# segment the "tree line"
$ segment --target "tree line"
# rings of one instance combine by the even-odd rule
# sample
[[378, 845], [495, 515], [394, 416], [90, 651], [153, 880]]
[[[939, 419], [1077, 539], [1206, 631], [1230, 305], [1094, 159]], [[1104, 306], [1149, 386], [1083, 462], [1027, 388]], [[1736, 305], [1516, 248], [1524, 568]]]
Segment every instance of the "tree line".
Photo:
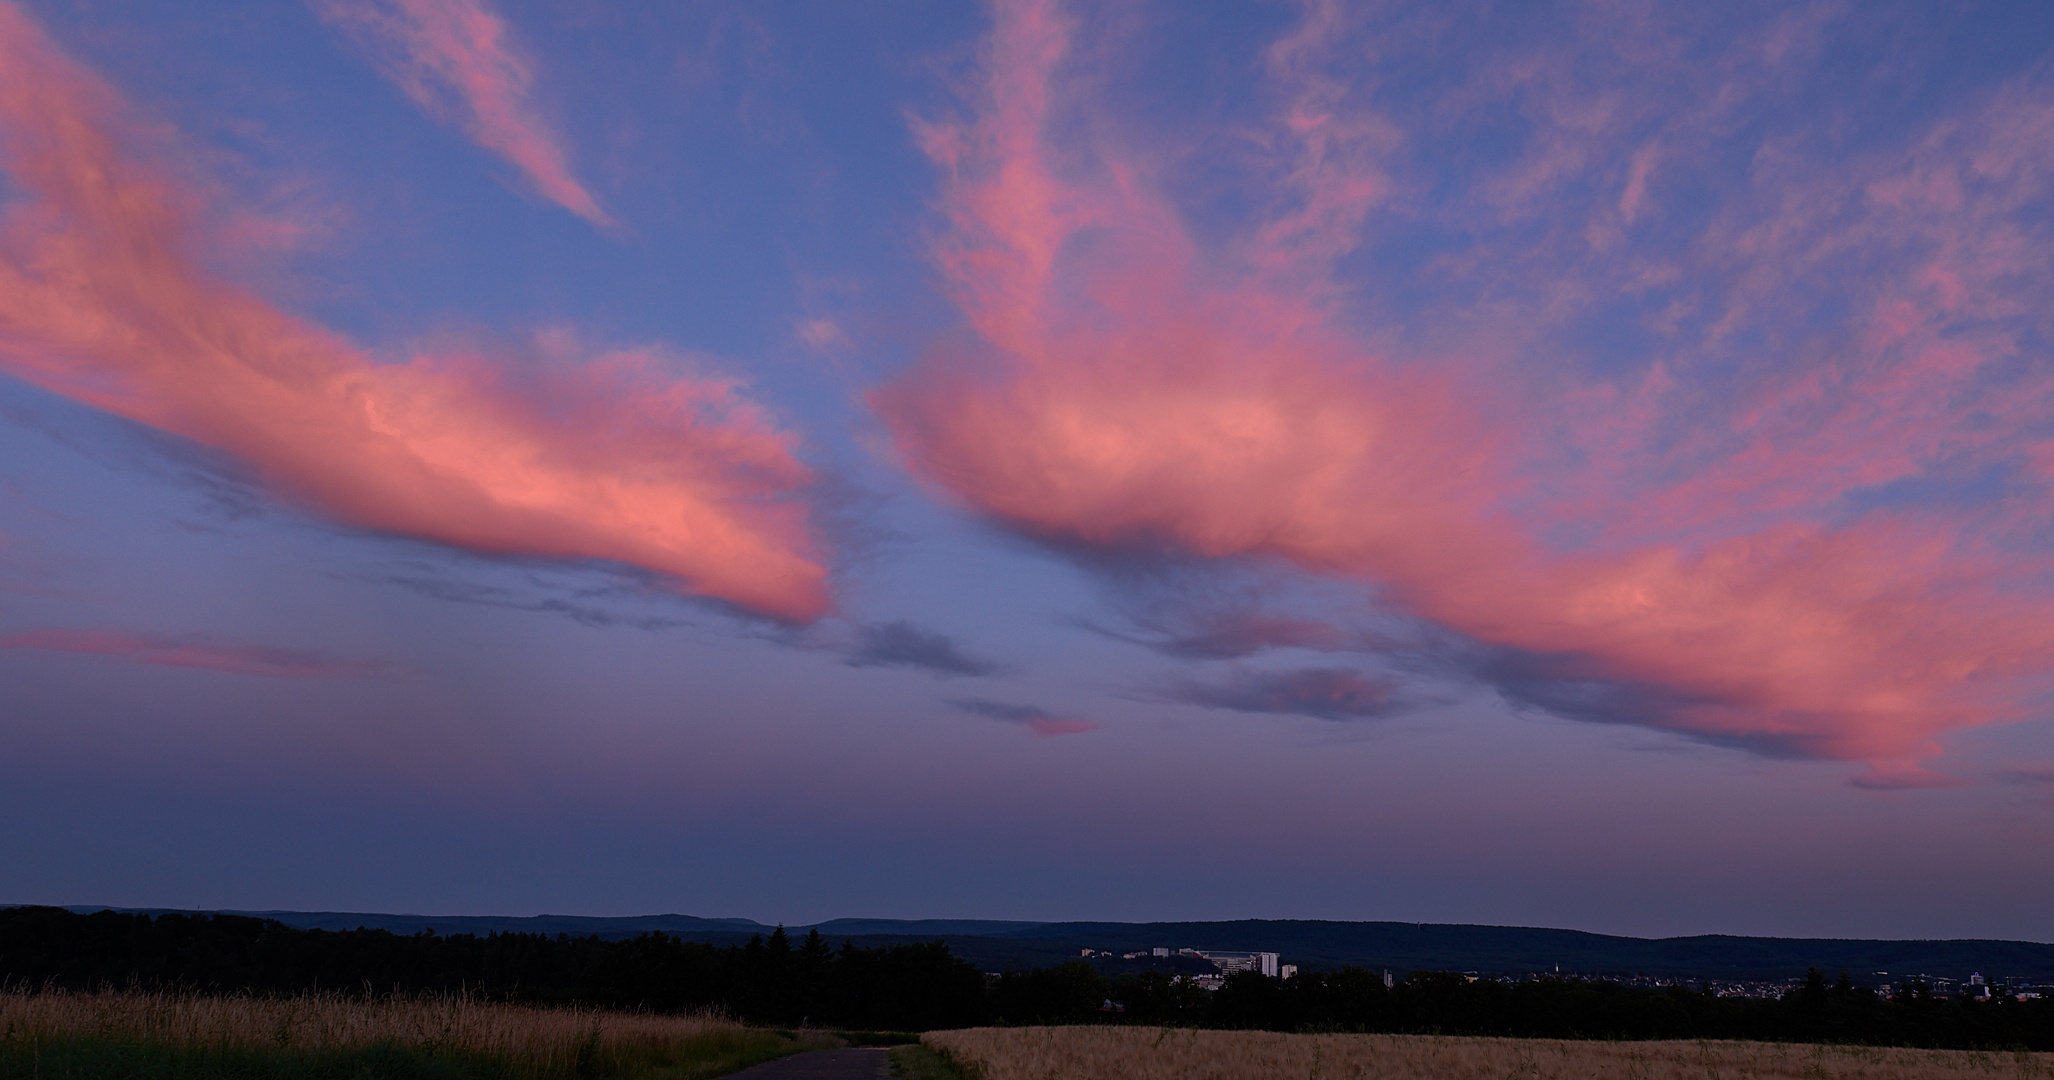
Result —
[[17, 989], [86, 989], [130, 985], [212, 992], [292, 993], [312, 989], [373, 993], [469, 993], [493, 1000], [673, 1012], [714, 1009], [750, 1023], [912, 1031], [994, 1024], [1141, 1024], [1298, 1031], [1348, 1031], [1600, 1039], [1725, 1038], [1964, 1048], [2054, 1050], [2054, 1000], [1990, 1001], [1936, 997], [1915, 984], [1889, 999], [1818, 971], [1780, 1000], [1722, 998], [1680, 985], [1658, 990], [1558, 978], [1509, 983], [1420, 970], [1387, 988], [1381, 975], [1357, 968], [1301, 973], [1290, 981], [1237, 972], [1212, 992], [1157, 970], [1108, 978], [1084, 961], [987, 976], [937, 942], [869, 948], [827, 942], [814, 930], [796, 941], [781, 928], [738, 945], [718, 946], [655, 933], [625, 940], [515, 933], [398, 935], [385, 930], [300, 930], [270, 920], [226, 915], [142, 915], [26, 907], [0, 910], [0, 978]]

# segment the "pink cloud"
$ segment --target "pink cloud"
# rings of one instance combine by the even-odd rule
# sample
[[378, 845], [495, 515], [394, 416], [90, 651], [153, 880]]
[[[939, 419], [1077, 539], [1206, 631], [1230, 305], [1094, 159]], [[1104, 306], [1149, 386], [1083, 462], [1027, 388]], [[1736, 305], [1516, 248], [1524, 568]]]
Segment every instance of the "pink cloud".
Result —
[[1098, 729], [1100, 725], [1087, 721], [1053, 715], [1038, 707], [975, 699], [951, 701], [955, 707], [969, 713], [1023, 726], [1036, 738], [1049, 738], [1090, 732]]
[[825, 574], [801, 496], [812, 475], [793, 455], [795, 440], [728, 380], [676, 374], [679, 361], [658, 348], [616, 350], [585, 358], [566, 335], [542, 340], [543, 362], [523, 368], [475, 352], [416, 357], [404, 364], [379, 363], [350, 343], [201, 272], [196, 261], [211, 239], [192, 224], [196, 196], [124, 149], [123, 105], [109, 88], [66, 58], [16, 6], [0, 3], [0, 152], [13, 185], [29, 197], [10, 209], [0, 241], [0, 370], [117, 414], [235, 454], [253, 464], [277, 493], [357, 527], [407, 535], [484, 553], [610, 560], [655, 571], [680, 589], [782, 619], [809, 621], [828, 610]]
[[34, 630], [0, 638], [0, 649], [25, 649], [110, 656], [141, 664], [205, 669], [225, 672], [290, 678], [355, 677], [377, 673], [379, 665], [358, 661], [342, 660], [311, 652], [262, 646], [227, 646], [196, 640], [110, 631]]
[[[1493, 358], [1408, 364], [1361, 345], [1331, 310], [1343, 290], [1332, 270], [1380, 199], [1394, 138], [1325, 70], [1319, 48], [1337, 19], [1326, 4], [1271, 54], [1283, 159], [1274, 215], [1222, 250], [1204, 250], [1146, 178], [1163, 171], [1068, 117], [1098, 107], [1063, 77], [1070, 23], [1053, 0], [999, 4], [985, 76], [966, 120], [920, 124], [919, 138], [944, 175], [935, 261], [975, 340], [938, 343], [911, 373], [871, 395], [905, 464], [944, 493], [1025, 533], [1066, 543], [1279, 558], [1316, 573], [1366, 580], [1410, 612], [1487, 644], [1549, 659], [1557, 678], [1646, 688], [1635, 722], [1772, 752], [1880, 763], [1875, 775], [1906, 779], [1947, 730], [2018, 718], [2016, 680], [2044, 677], [2054, 636], [2046, 594], [2007, 583], [2044, 568], [1985, 545], [1957, 518], [1883, 509], [1849, 518], [1819, 512], [1841, 495], [1919, 472], [1967, 411], [2004, 402], [1964, 404], [1958, 390], [2004, 349], [1996, 338], [1961, 337], [1959, 304], [1989, 303], [1990, 293], [1945, 282], [1994, 283], [2010, 263], [1988, 220], [1955, 222], [1958, 257], [1913, 278], [1915, 293], [1878, 297], [1871, 329], [1851, 357], [1780, 370], [1724, 403], [1710, 424], [1699, 388], [1655, 367], [1630, 408], [1598, 386], [1547, 386]], [[1480, 208], [1494, 220], [1558, 192], [1595, 160], [1615, 161], [1627, 187], [1598, 194], [1593, 219], [1636, 219], [1656, 203], [1653, 143], [1622, 140], [1624, 95], [1558, 102], [1534, 152], [1478, 186]], [[1608, 293], [1592, 265], [1520, 266], [1545, 285], [1536, 325], [1563, 318], [1564, 304]], [[1766, 225], [1701, 257], [1798, 261], [1785, 226]], [[1586, 449], [1582, 464], [1563, 466], [1557, 436]], [[1549, 538], [1567, 526], [1595, 539], [1563, 548]], [[2007, 438], [2002, 424], [1965, 442], [1995, 446]], [[2013, 416], [2029, 414], [2042, 393], [2034, 383]], [[1753, 264], [1728, 276], [1748, 287]]]
[[528, 62], [508, 44], [505, 21], [480, 0], [323, 0], [316, 6], [326, 19], [352, 31], [378, 50], [376, 58], [381, 69], [432, 115], [460, 124], [474, 141], [520, 169], [539, 193], [597, 226], [612, 226], [612, 220], [571, 172], [559, 140], [527, 101], [532, 75]]

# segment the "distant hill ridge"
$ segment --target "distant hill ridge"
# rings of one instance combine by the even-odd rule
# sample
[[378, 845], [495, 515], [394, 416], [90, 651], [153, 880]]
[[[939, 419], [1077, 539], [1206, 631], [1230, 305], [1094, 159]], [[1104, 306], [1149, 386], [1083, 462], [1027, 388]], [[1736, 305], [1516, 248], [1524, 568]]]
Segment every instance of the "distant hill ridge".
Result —
[[[1400, 972], [1417, 969], [1509, 973], [1544, 972], [1750, 979], [1787, 979], [1815, 966], [1834, 973], [1847, 969], [1859, 983], [1916, 976], [1962, 979], [1974, 971], [2000, 978], [2054, 979], [2054, 943], [1975, 939], [1921, 940], [1783, 938], [1710, 935], [1649, 939], [1555, 929], [1423, 923], [1274, 920], [1133, 923], [976, 920], [837, 919], [785, 928], [796, 936], [815, 929], [835, 943], [847, 938], [862, 946], [944, 939], [955, 953], [988, 970], [1046, 966], [1076, 958], [1084, 947], [1118, 954], [1153, 949], [1273, 950], [1308, 971], [1354, 965]], [[624, 917], [559, 916], [429, 916], [380, 912], [208, 911], [267, 919], [297, 928], [330, 930], [381, 929], [401, 934], [567, 934], [617, 940], [657, 931], [689, 940], [734, 944], [774, 929], [755, 920], [667, 914]], [[178, 909], [89, 906], [70, 906], [75, 913], [111, 910], [137, 914], [191, 914]], [[1109, 960], [1099, 966], [1115, 971], [1149, 962]]]

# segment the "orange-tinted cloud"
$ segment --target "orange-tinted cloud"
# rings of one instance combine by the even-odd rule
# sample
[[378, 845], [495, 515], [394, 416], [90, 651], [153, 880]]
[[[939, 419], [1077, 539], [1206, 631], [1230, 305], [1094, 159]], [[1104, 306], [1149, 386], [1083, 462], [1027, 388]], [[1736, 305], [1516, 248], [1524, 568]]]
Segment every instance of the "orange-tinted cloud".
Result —
[[[1063, 76], [1070, 25], [1054, 0], [1000, 3], [985, 72], [968, 119], [920, 124], [921, 141], [944, 175], [935, 259], [971, 333], [936, 346], [914, 371], [871, 396], [907, 465], [957, 499], [1023, 532], [1062, 543], [1280, 558], [1317, 573], [1364, 579], [1410, 613], [1531, 660], [1523, 670], [1565, 686], [1606, 685], [1618, 718], [1768, 752], [1889, 763], [1926, 758], [1946, 730], [2020, 717], [2016, 680], [2044, 674], [2054, 642], [2054, 607], [2040, 591], [2007, 585], [2037, 564], [1991, 548], [1958, 519], [1893, 508], [1823, 512], [1831, 498], [1924, 468], [1920, 445], [1940, 442], [1963, 412], [1962, 377], [2002, 355], [1993, 343], [1965, 339], [1940, 311], [1922, 317], [1885, 302], [1855, 354], [1755, 388], [1730, 405], [1732, 429], [1702, 422], [1703, 395], [1620, 403], [1601, 413], [1590, 390], [1524, 397], [1536, 384], [1493, 362], [1401, 363], [1360, 345], [1336, 316], [1333, 268], [1387, 188], [1379, 159], [1394, 142], [1386, 124], [1359, 111], [1314, 55], [1340, 19], [1336, 6], [1311, 5], [1304, 27], [1269, 52], [1269, 71], [1284, 91], [1268, 215], [1236, 242], [1203, 248], [1152, 184], [1153, 166], [1128, 150], [1066, 134], [1105, 130], [1074, 119], [1094, 108]], [[1605, 214], [1647, 216], [1660, 200], [1649, 177], [1661, 160], [1623, 142], [1617, 149], [1630, 197], [1608, 193]], [[1549, 475], [1550, 438], [1566, 424], [1586, 447], [1581, 463]], [[1664, 431], [1660, 472], [1635, 420], [1695, 408]], [[1540, 197], [1556, 168], [1520, 162], [1522, 201]], [[1983, 244], [1972, 265], [1985, 283], [2004, 271], [2001, 244]], [[1955, 253], [1975, 248], [1990, 222], [1958, 217]], [[1943, 265], [1917, 296], [1944, 297], [1952, 269]], [[1572, 146], [1580, 163], [1603, 150], [1602, 132]], [[1595, 539], [1565, 544], [1549, 539], [1567, 528]]]
[[225, 672], [290, 678], [351, 677], [373, 674], [380, 670], [377, 664], [337, 659], [319, 653], [263, 646], [232, 646], [198, 640], [114, 631], [34, 630], [0, 638], [0, 649], [40, 650], [110, 656], [140, 664], [206, 669]]
[[316, 7], [327, 19], [356, 33], [374, 50], [377, 65], [431, 115], [461, 125], [475, 142], [519, 168], [541, 194], [595, 225], [609, 226], [613, 221], [572, 173], [560, 141], [527, 100], [532, 77], [528, 62], [508, 44], [505, 21], [481, 0], [319, 0]]
[[793, 455], [794, 440], [728, 381], [675, 375], [676, 360], [657, 349], [615, 350], [578, 362], [575, 344], [561, 337], [544, 340], [545, 361], [523, 370], [479, 355], [420, 356], [405, 364], [379, 363], [346, 341], [205, 274], [196, 263], [208, 240], [193, 224], [195, 195], [124, 147], [123, 105], [109, 88], [65, 57], [17, 7], [0, 3], [0, 155], [21, 201], [10, 207], [0, 245], [0, 370], [117, 414], [235, 454], [251, 463], [278, 493], [355, 526], [426, 539], [484, 553], [612, 560], [655, 571], [687, 591], [782, 619], [809, 620], [828, 610], [825, 574], [801, 496], [812, 475]]

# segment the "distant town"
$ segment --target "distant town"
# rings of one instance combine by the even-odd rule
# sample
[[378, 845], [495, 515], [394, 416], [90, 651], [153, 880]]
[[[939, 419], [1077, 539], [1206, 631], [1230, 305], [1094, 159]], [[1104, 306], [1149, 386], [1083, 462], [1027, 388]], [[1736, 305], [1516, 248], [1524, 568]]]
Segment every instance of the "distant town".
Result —
[[1080, 949], [1082, 959], [1118, 957], [1123, 960], [1167, 959], [1172, 956], [1187, 957], [1209, 962], [1217, 968], [1216, 974], [1179, 975], [1176, 980], [1192, 982], [1204, 989], [1215, 990], [1223, 986], [1227, 975], [1237, 972], [1255, 972], [1272, 978], [1289, 979], [1297, 974], [1298, 966], [1280, 963], [1280, 954], [1272, 951], [1225, 951], [1184, 948], [1173, 950], [1165, 947], [1116, 954], [1109, 950]]
[[[2010, 999], [2024, 1001], [2054, 997], [2054, 981], [2016, 977], [1992, 978], [1976, 971], [1961, 979], [1924, 973], [1910, 974], [1875, 971], [1862, 978], [1848, 977], [1855, 986], [1864, 986], [1887, 999], [1910, 993], [1944, 1000], [1958, 996], [1980, 1000]], [[1644, 989], [1686, 988], [1719, 997], [1776, 1000], [1804, 985], [1806, 979], [1754, 980], [1697, 979], [1603, 972], [1564, 971], [1558, 966], [1553, 971], [1509, 974], [1468, 971], [1459, 973], [1471, 982], [1489, 978], [1507, 984], [1551, 979], [1610, 983]], [[1299, 965], [1283, 963], [1280, 951], [1231, 951], [1160, 947], [1124, 952], [1085, 947], [1079, 950], [1080, 959], [1159, 960], [1180, 957], [1208, 962], [1218, 969], [1213, 973], [1176, 975], [1174, 981], [1187, 982], [1209, 991], [1222, 988], [1228, 975], [1247, 971], [1286, 981], [1298, 975]], [[1386, 987], [1394, 986], [1401, 976], [1386, 968], [1381, 974]]]

